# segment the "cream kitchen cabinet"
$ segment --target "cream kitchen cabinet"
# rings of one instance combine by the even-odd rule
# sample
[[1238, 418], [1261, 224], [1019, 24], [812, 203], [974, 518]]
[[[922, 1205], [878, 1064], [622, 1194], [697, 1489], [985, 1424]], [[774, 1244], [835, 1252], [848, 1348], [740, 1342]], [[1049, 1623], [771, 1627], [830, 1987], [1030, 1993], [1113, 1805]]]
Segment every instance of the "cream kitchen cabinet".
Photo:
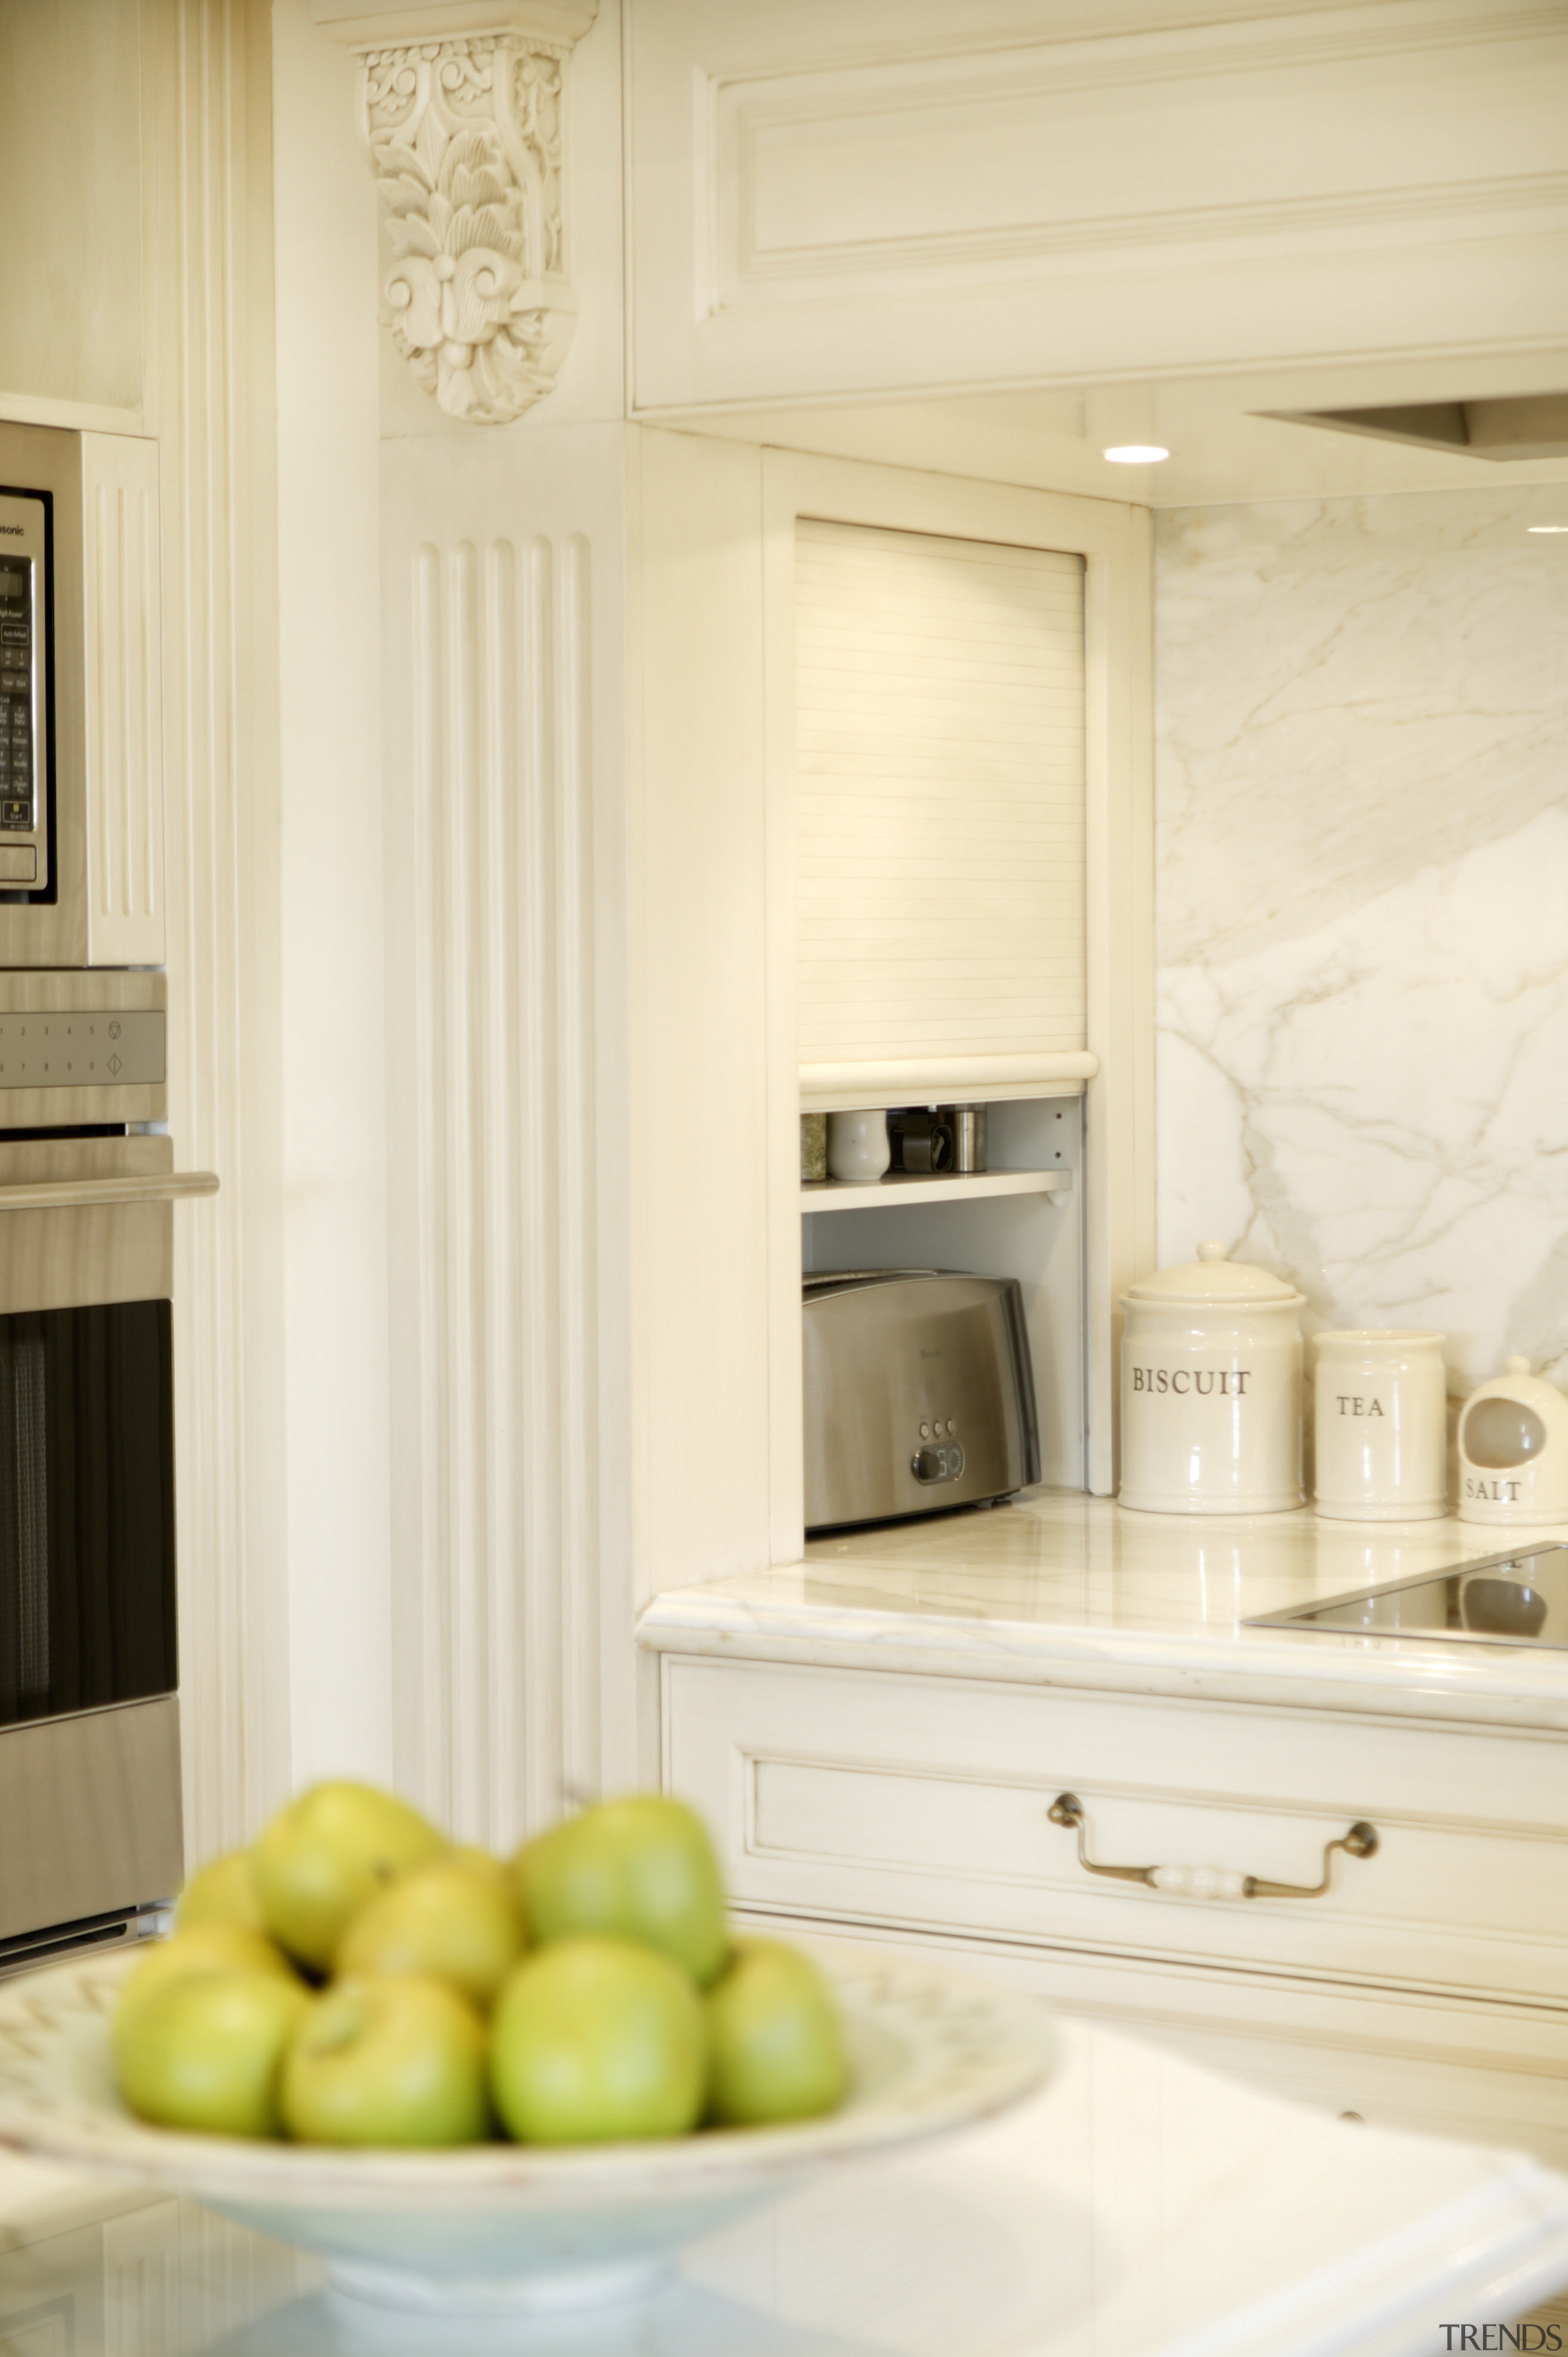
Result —
[[[1030, 1269], [1087, 1398], [1065, 1415], [1058, 1479], [1111, 1485], [1112, 1341], [1117, 1294], [1153, 1256], [1152, 1164], [1135, 1150], [1152, 1113], [1152, 832], [1148, 743], [1150, 544], [1147, 513], [1125, 504], [746, 447], [699, 435], [638, 429], [628, 442], [628, 542], [636, 557], [629, 665], [639, 951], [633, 1060], [646, 1077], [646, 1116], [634, 1130], [641, 1216], [660, 1247], [649, 1260], [634, 1413], [645, 1422], [646, 1594], [715, 1570], [794, 1556], [802, 1541], [800, 1126], [804, 1081], [825, 1079], [822, 1065], [802, 1074], [798, 876], [797, 616], [801, 521], [858, 536], [899, 536], [1069, 557], [1083, 594], [1082, 848], [1071, 959], [1080, 994], [1073, 1048], [1036, 1040], [1023, 1073], [998, 1074], [939, 1036], [901, 1040], [896, 1103], [950, 1093], [1005, 1096], [1011, 1086], [1081, 1088], [1096, 1146], [1059, 1200], [850, 1212], [850, 1220], [908, 1222], [901, 1240], [820, 1236], [822, 1247], [877, 1265], [926, 1251], [929, 1222], [964, 1213], [962, 1238], [938, 1248], [940, 1265]], [[875, 1103], [887, 1070], [846, 1056], [836, 1062], [851, 1102]], [[698, 1151], [667, 1146], [660, 1126], [673, 1106], [690, 1108]], [[1019, 1138], [1015, 1163], [1054, 1164], [1058, 1146]]]
[[1563, 252], [1560, 140], [1568, 91], [1568, 27], [1553, 9], [1487, 11], [1436, 0], [1316, 11], [1286, 4], [1223, 6], [1197, 18], [1165, 0], [1133, 0], [1111, 15], [1094, 0], [1005, 0], [980, 14], [940, 0], [677, 1], [627, 12], [629, 329], [634, 414], [752, 403], [1101, 380], [1441, 351], [1463, 327], [1468, 347], [1536, 343], [1546, 251]]
[[[964, 1265], [1020, 1279], [1036, 1354], [1054, 1377], [1044, 1447], [1048, 1479], [1102, 1491], [1112, 1486], [1113, 1347], [1119, 1292], [1153, 1253], [1152, 1166], [1135, 1149], [1152, 1119], [1152, 829], [1148, 743], [1150, 547], [1146, 514], [1124, 504], [771, 450], [761, 453], [761, 640], [766, 678], [769, 1177], [770, 1555], [789, 1560], [801, 1545], [800, 1276], [805, 1266]], [[796, 1166], [800, 1110], [957, 1100], [993, 1104], [997, 1165], [1072, 1168], [1074, 1186], [1056, 1205], [974, 1199], [812, 1216], [804, 1241], [777, 1178]]]
[[[718, 1834], [734, 1900], [747, 1916], [938, 1944], [1078, 2012], [1137, 2029], [1277, 2089], [1380, 2120], [1535, 2145], [1560, 2163], [1568, 2158], [1568, 1835], [1561, 1803], [1566, 1742], [1561, 1737], [1472, 1738], [1348, 1717], [757, 1663], [721, 1664], [671, 1656], [663, 1663], [667, 1785], [699, 1807]], [[1087, 1873], [1073, 1833], [1048, 1814], [1064, 1792], [1081, 1800], [1091, 1861], [1162, 1867], [1175, 1888], [1158, 1889]], [[1232, 1886], [1243, 1875], [1302, 1888], [1302, 1896], [1240, 1897]], [[1371, 1857], [1325, 1849], [1364, 1823], [1376, 1831]], [[1230, 1894], [1208, 1899], [1183, 1868], [1216, 1868]]]
[[[717, 1834], [736, 1904], [748, 1919], [932, 1945], [1049, 1998], [1335, 2111], [1568, 2155], [1568, 1728], [1551, 1664], [1526, 1663], [1517, 1687], [1477, 1700], [1496, 1665], [1442, 1662], [1443, 1649], [1341, 1649], [1214, 1625], [1210, 1635], [1132, 1639], [1128, 1626], [1155, 1579], [1174, 1596], [1194, 1566], [1213, 1590], [1223, 1564], [1211, 1524], [1190, 1535], [1095, 1501], [1061, 1501], [1038, 1510], [1087, 1526], [1076, 1572], [1062, 1563], [1060, 1594], [1083, 1597], [1078, 1628], [1035, 1561], [1033, 1606], [1020, 1603], [1028, 1509], [815, 1545], [802, 1566], [660, 1598], [643, 1620], [642, 1642], [658, 1659], [664, 1783], [699, 1807]], [[1299, 1592], [1300, 1570], [1274, 1577], [1289, 1553], [1317, 1549], [1313, 1581], [1328, 1593], [1366, 1537], [1321, 1535], [1306, 1514], [1253, 1539], [1249, 1612]], [[1421, 1543], [1437, 1562], [1463, 1559], [1462, 1526], [1435, 1524]], [[1155, 1886], [1087, 1871], [1088, 1864], [1166, 1869]], [[1065, 1793], [1081, 1803], [1081, 1837], [1050, 1813]], [[995, 1565], [1014, 1547], [1004, 1602]], [[1283, 1888], [1242, 1896], [1244, 1878]]]
[[[409, 1041], [410, 1145], [388, 1178], [393, 1265], [418, 1266], [434, 1235], [452, 1238], [451, 1281], [391, 1299], [391, 1654], [403, 1780], [441, 1815], [499, 1842], [553, 1813], [562, 1785], [619, 1784], [631, 1773], [631, 1611], [663, 1587], [795, 1555], [802, 1543], [799, 981], [795, 910], [795, 573], [800, 521], [1069, 556], [1084, 597], [1081, 917], [1072, 942], [1084, 1045], [1059, 1050], [1063, 1088], [1083, 1090], [1097, 1150], [1058, 1198], [963, 1203], [963, 1243], [983, 1268], [1021, 1232], [1087, 1411], [1063, 1381], [1059, 1479], [1083, 1479], [1087, 1424], [1099, 1487], [1110, 1483], [1115, 1297], [1153, 1254], [1153, 1165], [1134, 1150], [1153, 1105], [1149, 515], [1136, 507], [616, 424], [530, 431], [493, 467], [456, 434], [411, 438], [388, 455], [381, 546], [387, 584], [386, 877], [389, 937], [409, 944], [388, 981], [389, 1035]], [[1074, 1144], [996, 1137], [996, 1157], [1050, 1168], [1077, 1156]], [[496, 1177], [544, 1135], [554, 1142], [525, 1189]], [[469, 1706], [485, 1661], [521, 1710]], [[516, 1480], [521, 1401], [524, 1458], [549, 1478]], [[965, 1071], [1004, 1098], [1015, 1079]], [[921, 1222], [917, 1208], [848, 1217]], [[1042, 1097], [1006, 1108], [1025, 1128], [1043, 1103]], [[1028, 1087], [1058, 1084], [1031, 1052]]]

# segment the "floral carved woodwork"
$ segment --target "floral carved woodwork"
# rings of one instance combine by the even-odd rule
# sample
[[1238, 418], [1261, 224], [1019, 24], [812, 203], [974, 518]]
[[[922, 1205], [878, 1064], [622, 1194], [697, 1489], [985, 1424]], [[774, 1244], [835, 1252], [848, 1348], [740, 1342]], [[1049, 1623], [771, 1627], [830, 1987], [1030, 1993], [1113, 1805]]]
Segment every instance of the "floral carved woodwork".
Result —
[[500, 15], [503, 29], [443, 34], [435, 10], [415, 28], [427, 37], [360, 46], [360, 120], [387, 211], [393, 261], [384, 289], [392, 335], [419, 382], [455, 417], [476, 424], [510, 423], [552, 390], [574, 332], [578, 301], [565, 274], [562, 157], [563, 98], [566, 59], [591, 12], [552, 11], [547, 31], [517, 27], [526, 12], [514, 6]]

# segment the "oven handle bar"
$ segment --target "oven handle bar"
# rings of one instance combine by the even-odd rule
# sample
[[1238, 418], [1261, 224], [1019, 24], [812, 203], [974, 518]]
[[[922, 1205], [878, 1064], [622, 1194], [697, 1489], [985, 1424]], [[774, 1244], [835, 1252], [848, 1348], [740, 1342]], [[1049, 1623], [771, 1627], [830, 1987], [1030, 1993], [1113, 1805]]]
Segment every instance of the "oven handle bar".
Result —
[[0, 1211], [124, 1206], [175, 1200], [215, 1194], [220, 1185], [216, 1172], [194, 1171], [160, 1175], [135, 1176], [93, 1179], [43, 1181], [31, 1184], [0, 1185]]

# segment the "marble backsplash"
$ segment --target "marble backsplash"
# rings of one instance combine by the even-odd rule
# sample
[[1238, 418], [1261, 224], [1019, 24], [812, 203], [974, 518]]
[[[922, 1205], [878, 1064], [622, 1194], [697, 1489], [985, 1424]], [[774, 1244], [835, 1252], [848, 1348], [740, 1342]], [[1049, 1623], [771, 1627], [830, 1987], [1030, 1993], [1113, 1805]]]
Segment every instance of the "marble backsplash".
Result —
[[1310, 1327], [1422, 1325], [1447, 1331], [1451, 1389], [1465, 1391], [1516, 1351], [1568, 1382], [1568, 536], [1530, 536], [1530, 522], [1568, 521], [1568, 490], [1508, 488], [1164, 511], [1156, 527], [1159, 1214], [1161, 1264], [1190, 1259], [1204, 1235], [1294, 1278], [1308, 1297]]

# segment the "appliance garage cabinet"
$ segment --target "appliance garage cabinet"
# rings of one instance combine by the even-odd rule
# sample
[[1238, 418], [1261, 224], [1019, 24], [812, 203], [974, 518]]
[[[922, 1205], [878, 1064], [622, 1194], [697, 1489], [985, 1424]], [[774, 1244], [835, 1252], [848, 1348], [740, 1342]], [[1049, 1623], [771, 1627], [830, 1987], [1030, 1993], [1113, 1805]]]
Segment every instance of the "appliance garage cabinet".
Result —
[[[836, 1268], [946, 1267], [1019, 1280], [1034, 1356], [1046, 1479], [1101, 1491], [1111, 1487], [1115, 1299], [1154, 1253], [1152, 1164], [1137, 1149], [1153, 1102], [1149, 513], [1133, 505], [648, 429], [633, 436], [635, 847], [643, 985], [633, 1013], [649, 1105], [702, 1104], [704, 1151], [645, 1159], [641, 1214], [661, 1245], [647, 1269], [646, 1332], [663, 1348], [637, 1402], [645, 1427], [645, 1596], [742, 1563], [794, 1561], [804, 1541], [801, 1276]], [[988, 1109], [989, 1169], [922, 1188], [802, 1186], [801, 1115], [940, 1103]], [[703, 1480], [693, 1480], [693, 1430], [703, 1432]], [[675, 1357], [671, 1337], [703, 1336]]]
[[[1117, 2023], [1279, 2093], [1376, 2121], [1529, 2147], [1568, 2164], [1568, 1658], [1495, 1648], [1309, 1636], [1240, 1627], [1242, 1619], [1349, 1586], [1368, 1549], [1305, 1512], [1251, 1523], [1251, 1553], [1213, 1520], [1137, 1517], [1104, 1501], [1036, 1491], [995, 1512], [816, 1542], [798, 1566], [661, 1596], [643, 1617], [639, 1641], [659, 1664], [665, 1781], [714, 1825], [736, 1905], [752, 1921], [932, 1946], [1079, 2014]], [[1445, 1521], [1424, 1525], [1415, 1546], [1436, 1566], [1475, 1555], [1474, 1532]]]

